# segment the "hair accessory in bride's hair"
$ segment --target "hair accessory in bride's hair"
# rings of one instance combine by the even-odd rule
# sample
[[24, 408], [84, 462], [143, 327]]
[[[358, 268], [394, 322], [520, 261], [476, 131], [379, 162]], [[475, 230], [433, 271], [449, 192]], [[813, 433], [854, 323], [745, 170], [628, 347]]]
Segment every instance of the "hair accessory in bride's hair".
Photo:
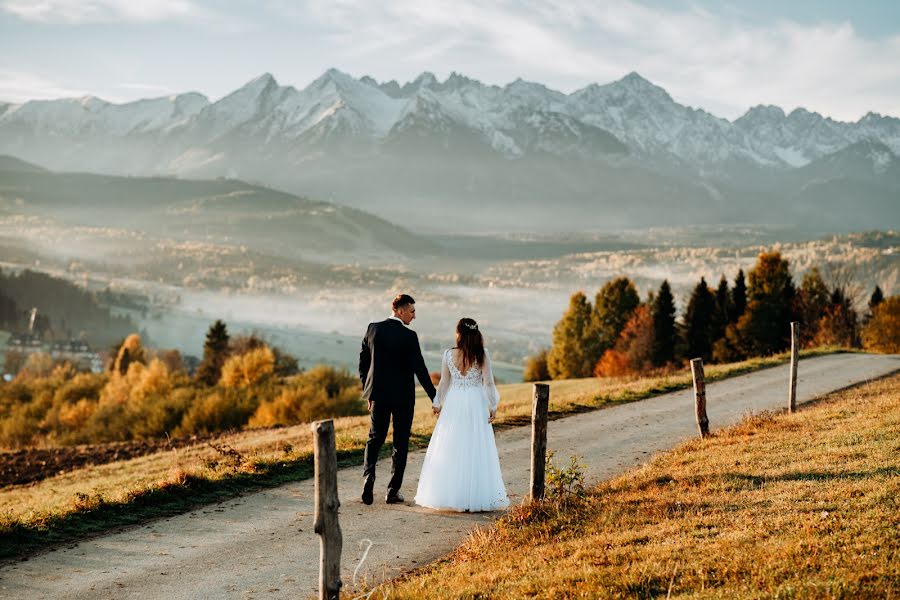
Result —
[[472, 330], [478, 330], [478, 326], [477, 323], [473, 323], [475, 322], [471, 323], [464, 323], [464, 325], [468, 328]]

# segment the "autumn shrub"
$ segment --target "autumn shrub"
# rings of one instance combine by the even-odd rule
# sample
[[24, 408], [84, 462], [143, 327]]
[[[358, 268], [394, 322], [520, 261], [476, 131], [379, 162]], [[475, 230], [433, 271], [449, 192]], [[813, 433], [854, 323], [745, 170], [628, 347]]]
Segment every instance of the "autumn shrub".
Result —
[[40, 429], [45, 436], [52, 440], [66, 440], [86, 425], [98, 405], [98, 399], [100, 392], [106, 384], [107, 378], [106, 374], [78, 373], [62, 381], [53, 394], [52, 404], [40, 423]]
[[595, 367], [594, 374], [597, 377], [617, 377], [632, 374], [632, 370], [630, 362], [626, 354], [611, 348], [605, 352]]
[[143, 396], [132, 404], [130, 412], [136, 417], [132, 422], [131, 431], [134, 437], [140, 439], [160, 438], [168, 435], [173, 437], [181, 425], [186, 414], [194, 401], [196, 391], [190, 387], [180, 387], [163, 394], [150, 394]]
[[253, 427], [260, 427], [301, 423], [324, 418], [365, 414], [367, 406], [360, 400], [359, 381], [346, 370], [320, 365], [292, 379], [276, 398], [268, 402], [262, 402], [248, 424]]
[[223, 365], [220, 382], [224, 387], [232, 388], [249, 387], [272, 375], [275, 367], [275, 355], [267, 345], [249, 350], [245, 353], [229, 357]]
[[55, 366], [55, 362], [49, 354], [41, 352], [37, 352], [29, 354], [18, 374], [17, 378], [27, 379], [28, 378], [45, 377], [49, 375]]
[[143, 364], [147, 362], [147, 354], [142, 344], [139, 334], [130, 334], [123, 342], [119, 348], [118, 353], [113, 363], [113, 370], [121, 374], [126, 374], [131, 364], [135, 363], [139, 363]]
[[548, 367], [547, 359], [549, 350], [545, 348], [533, 356], [528, 357], [525, 364], [523, 379], [526, 382], [546, 381], [551, 379]]
[[888, 353], [900, 353], [900, 296], [892, 296], [883, 300], [872, 309], [872, 317], [863, 330], [862, 335], [864, 348], [872, 351]]
[[20, 405], [14, 407], [0, 423], [0, 447], [15, 448], [31, 444], [39, 432], [39, 421], [30, 409], [30, 405]]
[[257, 409], [259, 402], [258, 397], [254, 394], [241, 389], [217, 389], [195, 400], [184, 415], [178, 430], [181, 435], [202, 434], [239, 428], [246, 424], [249, 419]]

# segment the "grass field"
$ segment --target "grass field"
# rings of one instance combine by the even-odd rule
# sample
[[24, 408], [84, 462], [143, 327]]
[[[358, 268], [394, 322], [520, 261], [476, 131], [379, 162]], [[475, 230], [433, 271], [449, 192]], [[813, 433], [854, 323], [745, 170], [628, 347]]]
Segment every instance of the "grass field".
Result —
[[[307, 478], [312, 474], [312, 435], [308, 424], [293, 427], [244, 431], [223, 436], [214, 442], [220, 451], [204, 444], [81, 469], [53, 476], [37, 483], [0, 489], [0, 558], [8, 558], [33, 552], [49, 545], [57, 544], [159, 517], [166, 516], [257, 489]], [[559, 417], [680, 389], [691, 385], [691, 375], [687, 369], [681, 373], [653, 378], [626, 380], [581, 379], [551, 382], [551, 417]], [[532, 384], [500, 385], [501, 401], [496, 427], [501, 428], [527, 424], [531, 418]], [[368, 416], [336, 419], [338, 458], [343, 466], [360, 465], [368, 429]], [[705, 370], [708, 382], [784, 363], [785, 355], [709, 367]], [[426, 446], [435, 422], [427, 400], [418, 399], [411, 440], [412, 448]]]
[[516, 507], [489, 529], [477, 530], [451, 557], [375, 591], [373, 598], [534, 598], [900, 598], [900, 374], [864, 385], [831, 395], [793, 414], [757, 414], [704, 440], [697, 439], [652, 459], [647, 465], [587, 491], [580, 497], [573, 493], [542, 504]]

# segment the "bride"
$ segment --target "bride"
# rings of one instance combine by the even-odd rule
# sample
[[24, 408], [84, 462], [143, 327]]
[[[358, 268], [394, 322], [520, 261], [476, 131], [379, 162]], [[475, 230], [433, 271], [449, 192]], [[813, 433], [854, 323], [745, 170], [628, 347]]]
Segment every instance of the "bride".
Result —
[[429, 508], [459, 511], [489, 511], [509, 506], [501, 471], [492, 426], [496, 413], [499, 396], [492, 374], [489, 354], [483, 345], [483, 339], [476, 322], [468, 318], [462, 318], [456, 326], [457, 347], [444, 351], [441, 378], [433, 404], [433, 409], [438, 418], [425, 457], [415, 498], [415, 503]]

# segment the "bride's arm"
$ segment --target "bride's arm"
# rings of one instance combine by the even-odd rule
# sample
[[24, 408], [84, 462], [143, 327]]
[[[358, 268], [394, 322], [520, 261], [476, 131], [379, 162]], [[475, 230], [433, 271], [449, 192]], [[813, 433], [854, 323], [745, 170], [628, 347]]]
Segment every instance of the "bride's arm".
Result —
[[484, 364], [482, 369], [483, 383], [491, 415], [493, 417], [496, 412], [500, 396], [496, 387], [492, 371], [490, 357], [487, 349], [485, 349]]
[[451, 376], [448, 365], [448, 359], [449, 351], [445, 351], [443, 355], [442, 362], [441, 378], [436, 391], [436, 395], [433, 401], [433, 408], [439, 410], [442, 406], [447, 392], [451, 384]]

